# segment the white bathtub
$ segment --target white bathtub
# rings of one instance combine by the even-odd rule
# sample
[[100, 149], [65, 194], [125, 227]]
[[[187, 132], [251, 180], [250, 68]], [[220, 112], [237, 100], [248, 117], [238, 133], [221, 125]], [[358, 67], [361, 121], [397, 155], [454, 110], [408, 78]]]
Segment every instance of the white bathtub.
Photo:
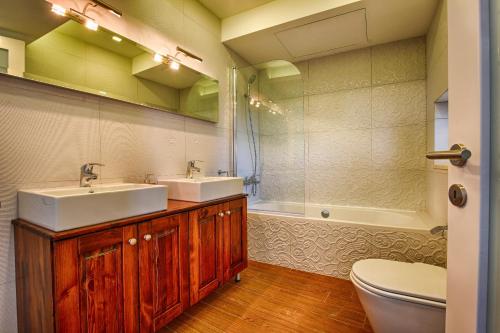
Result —
[[[270, 215], [275, 214], [279, 215], [290, 214], [297, 216], [303, 216], [310, 219], [330, 220], [337, 223], [352, 223], [364, 225], [384, 227], [424, 231], [428, 231], [434, 226], [428, 214], [421, 212], [402, 210], [384, 209], [360, 207], [324, 205], [316, 204], [304, 204], [289, 202], [258, 201], [249, 205], [249, 208], [252, 213], [264, 213]], [[326, 218], [322, 216], [322, 211], [327, 211], [330, 216]]]
[[[254, 260], [307, 271], [348, 279], [352, 265], [360, 259], [377, 258], [411, 262], [423, 262], [440, 266], [446, 266], [446, 240], [440, 235], [431, 235], [429, 231], [433, 224], [427, 214], [410, 211], [355, 207], [320, 205], [312, 204], [308, 205], [286, 202], [261, 202], [249, 203], [248, 230], [249, 257]], [[330, 214], [329, 218], [322, 218], [321, 210], [328, 210]]]

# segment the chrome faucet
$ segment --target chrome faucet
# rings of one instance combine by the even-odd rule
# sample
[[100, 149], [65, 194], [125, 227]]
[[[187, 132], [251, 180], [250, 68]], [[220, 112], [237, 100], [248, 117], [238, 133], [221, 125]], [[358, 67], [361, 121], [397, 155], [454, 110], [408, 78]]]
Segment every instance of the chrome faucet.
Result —
[[199, 160], [190, 160], [188, 162], [186, 174], [186, 178], [191, 179], [193, 178], [193, 173], [194, 171], [199, 173], [202, 170], [198, 167], [196, 167], [196, 162], [203, 162]]
[[227, 175], [225, 176], [229, 177], [229, 171], [224, 170], [220, 169], [219, 169], [217, 173], [218, 173], [218, 177], [219, 176]]
[[98, 178], [98, 174], [94, 173], [93, 171], [93, 167], [96, 166], [104, 166], [103, 164], [97, 163], [87, 163], [83, 165], [82, 164], [80, 175], [80, 187], [91, 187], [91, 180], [95, 180]]
[[435, 227], [430, 230], [430, 233], [433, 235], [440, 233], [441, 233], [441, 236], [444, 237], [445, 231], [449, 230], [447, 225], [440, 225]]

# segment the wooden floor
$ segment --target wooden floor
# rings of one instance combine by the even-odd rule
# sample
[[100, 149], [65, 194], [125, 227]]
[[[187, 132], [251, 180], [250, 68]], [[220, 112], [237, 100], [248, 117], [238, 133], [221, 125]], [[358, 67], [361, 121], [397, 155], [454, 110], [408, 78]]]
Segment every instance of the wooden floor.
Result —
[[348, 281], [250, 261], [249, 267], [241, 275], [241, 283], [231, 282], [203, 300], [171, 323], [161, 332], [239, 332], [330, 332], [343, 333], [372, 332], [363, 310], [360, 304], [352, 284]]

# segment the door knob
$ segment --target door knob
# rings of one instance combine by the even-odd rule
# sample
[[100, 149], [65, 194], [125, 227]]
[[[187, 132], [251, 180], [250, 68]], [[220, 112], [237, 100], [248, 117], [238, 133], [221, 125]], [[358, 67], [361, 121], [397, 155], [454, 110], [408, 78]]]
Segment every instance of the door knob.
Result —
[[136, 245], [137, 244], [137, 240], [136, 238], [132, 238], [128, 240], [128, 243], [132, 246]]
[[224, 217], [224, 211], [223, 213], [222, 211], [218, 213], [219, 218], [220, 217]]
[[446, 151], [433, 151], [426, 154], [427, 159], [436, 160], [449, 159], [451, 164], [455, 166], [464, 166], [469, 158], [471, 157], [471, 151], [467, 149], [465, 145], [461, 144], [455, 144], [451, 146], [450, 150]]
[[144, 236], [144, 240], [148, 241], [151, 240], [152, 236], [149, 234], [145, 234]]
[[224, 213], [227, 215], [231, 215], [231, 211], [229, 210], [228, 210]]

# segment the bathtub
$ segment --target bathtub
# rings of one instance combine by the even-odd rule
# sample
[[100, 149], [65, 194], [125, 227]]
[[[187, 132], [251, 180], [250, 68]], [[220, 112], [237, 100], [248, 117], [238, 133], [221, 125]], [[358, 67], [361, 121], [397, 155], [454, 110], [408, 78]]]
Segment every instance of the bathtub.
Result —
[[[352, 265], [358, 260], [370, 258], [377, 258], [411, 262], [423, 262], [444, 267], [446, 263], [446, 240], [440, 235], [431, 235], [430, 230], [433, 224], [428, 215], [422, 212], [356, 207], [310, 204], [306, 205], [290, 202], [280, 202], [261, 201], [249, 203], [248, 226], [249, 259], [311, 272], [348, 279]], [[321, 216], [323, 211], [328, 213], [328, 217]]]

